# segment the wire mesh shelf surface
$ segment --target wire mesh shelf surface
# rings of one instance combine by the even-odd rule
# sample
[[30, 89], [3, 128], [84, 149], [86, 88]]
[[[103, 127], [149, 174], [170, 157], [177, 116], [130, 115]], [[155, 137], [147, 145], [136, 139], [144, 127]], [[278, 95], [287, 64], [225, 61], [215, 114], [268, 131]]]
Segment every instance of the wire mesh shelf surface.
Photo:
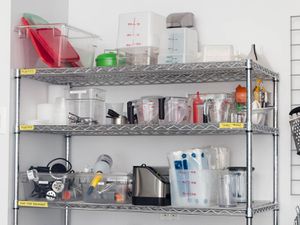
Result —
[[[128, 212], [151, 213], [166, 214], [193, 215], [230, 216], [245, 216], [246, 212], [246, 204], [239, 204], [237, 207], [227, 208], [218, 207], [218, 206], [207, 208], [183, 208], [168, 206], [145, 206], [126, 204], [99, 204], [95, 203], [75, 202], [47, 202], [48, 208], [64, 208], [85, 210], [105, 211]], [[257, 214], [273, 210], [278, 208], [278, 206], [272, 202], [262, 201], [255, 201], [253, 204], [253, 213]], [[28, 207], [27, 205], [23, 207]]]
[[[91, 125], [93, 126], [85, 125], [40, 125], [32, 126], [32, 129], [28, 129], [24, 130], [21, 125], [21, 131], [24, 132], [49, 133], [56, 134], [60, 134], [76, 136], [112, 136], [147, 135], [151, 136], [160, 135], [230, 135], [245, 134], [246, 129], [244, 124], [244, 128], [220, 128], [220, 124], [211, 123], [203, 124], [163, 125]], [[253, 130], [254, 134], [275, 134], [279, 130], [269, 127], [257, 125], [253, 125]]]
[[[28, 70], [24, 73], [20, 70], [21, 76], [32, 79], [55, 84], [70, 84], [73, 86], [107, 86], [130, 85], [170, 84], [216, 82], [245, 81], [246, 77], [245, 68], [246, 70], [245, 60], [240, 61], [218, 62], [192, 63], [186, 64], [155, 65], [135, 66], [107, 67], [81, 68], [57, 68], [32, 69], [28, 74]], [[270, 70], [254, 62], [253, 63], [253, 78], [261, 78], [267, 80], [278, 79], [278, 75]]]

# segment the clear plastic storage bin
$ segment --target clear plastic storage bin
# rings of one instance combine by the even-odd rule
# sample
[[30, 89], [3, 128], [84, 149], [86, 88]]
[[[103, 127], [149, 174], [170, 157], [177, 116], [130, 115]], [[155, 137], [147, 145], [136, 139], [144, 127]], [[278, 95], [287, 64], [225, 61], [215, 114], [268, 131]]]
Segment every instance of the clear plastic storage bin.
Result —
[[69, 100], [68, 98], [69, 106], [69, 112], [72, 114], [73, 118], [70, 122], [70, 124], [82, 123], [91, 125], [94, 124], [104, 124], [105, 108], [105, 91], [101, 89], [97, 88], [74, 88], [70, 90]]
[[99, 37], [95, 35], [67, 25], [65, 24], [45, 24], [39, 25], [18, 26], [17, 29], [19, 37], [21, 49], [20, 52], [23, 52], [23, 62], [20, 63], [19, 67], [26, 68], [32, 68], [51, 67], [55, 68], [60, 67], [89, 67], [93, 66], [95, 49], [99, 43]]
[[117, 58], [118, 64], [119, 66], [126, 65], [150, 65], [157, 64], [158, 60], [158, 48], [148, 47], [140, 47], [142, 48], [122, 49], [118, 50], [118, 54]]
[[135, 12], [133, 13], [119, 14], [119, 23], [117, 44], [118, 54], [118, 64], [121, 65], [127, 64], [128, 65], [143, 65], [156, 64], [160, 43], [160, 36], [165, 27], [166, 22], [164, 17], [159, 15], [152, 12]]
[[170, 173], [171, 195], [171, 202], [172, 206], [179, 207], [209, 207], [217, 205], [218, 187], [218, 178], [219, 170], [185, 170], [177, 171], [171, 168]]
[[27, 172], [21, 172], [19, 178], [20, 180], [21, 190], [23, 193], [21, 191], [21, 196], [22, 196], [24, 200], [52, 201], [73, 201], [82, 200], [82, 191], [77, 180], [75, 174], [66, 174], [68, 175], [60, 174], [39, 173], [35, 176], [39, 179], [31, 179], [27, 174]]
[[85, 202], [97, 203], [110, 204], [123, 204], [131, 202], [131, 176], [124, 174], [112, 174], [104, 175], [103, 179], [99, 183], [91, 194], [88, 194], [88, 190], [90, 185], [90, 181], [94, 178], [94, 174], [90, 173], [81, 173], [79, 179], [79, 181], [82, 187], [84, 199]]
[[[252, 123], [256, 125], [268, 126], [272, 126], [272, 123], [271, 123], [273, 108], [269, 107], [271, 108], [266, 107], [268, 108], [253, 109], [252, 112]], [[231, 114], [231, 122], [246, 123], [247, 121], [247, 114], [246, 110], [245, 110], [238, 112], [235, 109]]]

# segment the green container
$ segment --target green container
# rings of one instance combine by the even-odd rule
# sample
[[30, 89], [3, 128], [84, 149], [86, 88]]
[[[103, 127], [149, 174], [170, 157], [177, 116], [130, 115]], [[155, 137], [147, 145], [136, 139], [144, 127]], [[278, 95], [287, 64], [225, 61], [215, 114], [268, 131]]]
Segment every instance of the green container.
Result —
[[97, 56], [96, 61], [96, 66], [110, 67], [117, 66], [117, 54], [113, 52], [108, 52], [110, 53], [104, 53]]

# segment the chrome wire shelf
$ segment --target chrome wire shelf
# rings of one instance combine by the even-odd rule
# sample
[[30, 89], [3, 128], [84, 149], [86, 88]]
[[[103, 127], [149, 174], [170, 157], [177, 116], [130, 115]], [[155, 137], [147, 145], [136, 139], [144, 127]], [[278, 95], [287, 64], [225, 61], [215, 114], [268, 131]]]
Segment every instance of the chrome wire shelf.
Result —
[[[123, 212], [153, 213], [164, 214], [192, 215], [222, 216], [245, 216], [246, 212], [246, 204], [240, 204], [236, 207], [228, 208], [222, 208], [217, 206], [208, 208], [182, 208], [167, 206], [143, 206], [127, 204], [99, 204], [95, 203], [73, 202], [48, 202], [48, 208], [60, 208], [62, 209], [68, 207], [69, 209], [80, 210], [104, 211]], [[273, 210], [278, 208], [278, 206], [272, 202], [262, 201], [257, 201], [253, 203], [253, 213], [256, 214], [262, 213]], [[34, 206], [22, 206], [27, 207], [34, 208]]]
[[[171, 84], [193, 83], [214, 82], [246, 81], [245, 68], [246, 70], [245, 60], [240, 61], [220, 62], [192, 63], [188, 64], [153, 65], [137, 66], [107, 67], [81, 68], [62, 68], [52, 69], [54, 68], [38, 69], [34, 70], [31, 75], [27, 73], [22, 77], [24, 77], [53, 84], [69, 84], [72, 86], [107, 86], [130, 85]], [[278, 79], [278, 74], [277, 74], [254, 62], [253, 63], [253, 78], [259, 78], [267, 80]]]
[[[246, 128], [245, 130], [246, 125], [244, 123], [244, 128], [220, 128], [220, 124], [215, 124], [208, 123], [206, 124], [197, 124], [175, 125], [91, 125], [93, 126], [85, 125], [41, 125], [31, 126], [31, 129], [21, 129], [25, 125], [21, 125], [20, 130], [23, 132], [49, 133], [56, 134], [60, 134], [76, 136], [115, 136], [144, 135], [148, 136], [175, 135], [230, 135], [245, 134]], [[257, 125], [253, 125], [253, 134], [273, 134], [279, 131], [273, 128]]]

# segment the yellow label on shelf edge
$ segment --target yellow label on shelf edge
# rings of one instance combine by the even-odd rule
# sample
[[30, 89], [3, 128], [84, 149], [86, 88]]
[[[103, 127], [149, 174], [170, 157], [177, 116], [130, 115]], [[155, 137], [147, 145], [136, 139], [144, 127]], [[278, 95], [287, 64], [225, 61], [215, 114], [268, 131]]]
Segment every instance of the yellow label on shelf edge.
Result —
[[21, 69], [20, 72], [20, 74], [24, 76], [29, 75], [35, 75], [36, 73], [36, 69]]
[[30, 131], [34, 130], [34, 125], [20, 125], [20, 131]]
[[18, 206], [25, 207], [32, 207], [47, 208], [48, 206], [48, 202], [36, 201], [18, 201]]
[[220, 123], [219, 126], [220, 129], [230, 129], [237, 128], [235, 129], [240, 128], [238, 129], [244, 128], [244, 123]]

